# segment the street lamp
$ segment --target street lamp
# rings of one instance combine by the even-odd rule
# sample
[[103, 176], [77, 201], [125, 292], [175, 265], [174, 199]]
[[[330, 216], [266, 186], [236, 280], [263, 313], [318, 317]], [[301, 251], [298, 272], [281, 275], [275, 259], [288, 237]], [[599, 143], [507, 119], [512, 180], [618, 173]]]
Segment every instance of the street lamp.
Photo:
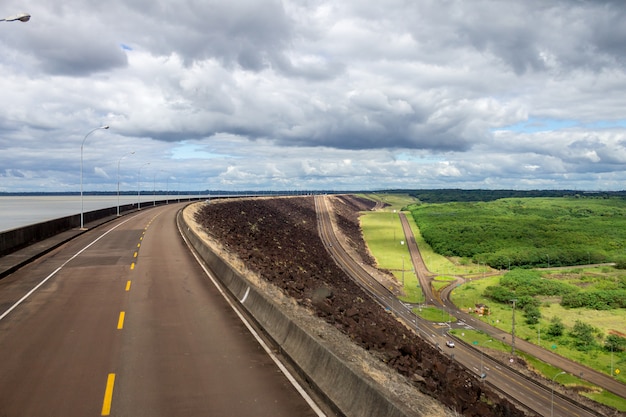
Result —
[[88, 136], [97, 130], [102, 129], [109, 129], [108, 124], [103, 126], [99, 127], [92, 130], [86, 134], [81, 144], [80, 153], [80, 185], [81, 205], [80, 226], [81, 230], [84, 229], [84, 215], [83, 192], [83, 150], [84, 144]]
[[120, 166], [121, 160], [135, 153], [135, 151], [131, 151], [131, 152], [123, 156], [118, 160], [117, 175], [117, 215], [119, 218], [120, 214]]
[[555, 381], [557, 377], [563, 374], [565, 374], [568, 372], [563, 371], [558, 373], [552, 378], [553, 383], [552, 385], [551, 404], [551, 412], [550, 416], [553, 417], [554, 413], [554, 389]]
[[5, 21], [9, 22], [10, 21], [17, 21], [26, 22], [30, 20], [31, 16], [30, 14], [24, 13], [20, 13], [20, 14], [13, 16], [12, 16], [5, 18], [1, 18], [0, 21]]
[[[481, 380], [484, 380], [486, 376], [484, 372], [483, 359], [483, 349], [484, 345], [482, 345], [480, 350], [481, 352], [481, 363], [480, 368], [481, 376], [480, 374]], [[494, 340], [490, 339], [486, 341], [485, 340], [485, 344], [493, 341]]]
[[541, 346], [541, 342], [540, 333], [541, 327], [540, 320], [541, 316], [532, 316], [533, 319], [536, 320], [537, 330], [537, 341], [538, 339], [537, 345], [540, 346]]
[[153, 178], [153, 206], [156, 206], [156, 177], [159, 171], [157, 172], [155, 172]]
[[150, 162], [145, 163], [139, 167], [138, 174], [138, 210], [140, 210], [140, 175], [141, 169], [143, 166], [150, 165]]

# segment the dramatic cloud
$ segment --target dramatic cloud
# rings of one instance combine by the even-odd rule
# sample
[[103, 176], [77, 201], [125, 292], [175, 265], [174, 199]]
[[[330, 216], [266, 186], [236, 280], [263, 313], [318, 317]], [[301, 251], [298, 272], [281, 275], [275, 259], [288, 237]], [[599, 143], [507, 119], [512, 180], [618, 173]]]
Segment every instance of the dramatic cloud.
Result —
[[[33, 15], [29, 22], [0, 22], [0, 191], [77, 191], [80, 165], [80, 145], [85, 139], [84, 170], [86, 190], [114, 190], [119, 169], [123, 189], [135, 189], [142, 178], [160, 188], [245, 190], [431, 188], [541, 188], [624, 189], [626, 155], [626, 33], [626, 5], [619, 1], [564, 0], [540, 1], [384, 0], [380, 2], [304, 0], [136, 0], [98, 3], [76, 0], [60, 2], [5, 0], [0, 14], [8, 16], [24, 11]], [[93, 128], [107, 124], [112, 128], [85, 137]]]

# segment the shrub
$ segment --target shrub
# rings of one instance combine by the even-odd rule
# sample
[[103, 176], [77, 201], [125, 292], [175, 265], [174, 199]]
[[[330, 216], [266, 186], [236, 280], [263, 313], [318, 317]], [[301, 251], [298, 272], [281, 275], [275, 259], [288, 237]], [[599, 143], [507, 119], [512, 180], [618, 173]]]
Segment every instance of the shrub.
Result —
[[547, 329], [546, 333], [550, 336], [555, 337], [559, 337], [563, 335], [564, 333], [565, 327], [562, 321], [559, 317], [555, 316], [551, 320], [550, 324]]
[[594, 334], [598, 331], [591, 325], [583, 322], [578, 319], [569, 334], [573, 339], [573, 344], [576, 349], [580, 351], [587, 351], [595, 349], [597, 347], [597, 343]]
[[611, 335], [607, 336], [605, 340], [604, 349], [607, 351], [617, 352], [621, 352], [626, 351], [626, 338], [611, 334]]
[[563, 296], [561, 302], [561, 306], [569, 308], [578, 308], [585, 307], [597, 310], [608, 310], [618, 308], [626, 308], [626, 290], [605, 290], [603, 291], [582, 291], [575, 293], [570, 293]]

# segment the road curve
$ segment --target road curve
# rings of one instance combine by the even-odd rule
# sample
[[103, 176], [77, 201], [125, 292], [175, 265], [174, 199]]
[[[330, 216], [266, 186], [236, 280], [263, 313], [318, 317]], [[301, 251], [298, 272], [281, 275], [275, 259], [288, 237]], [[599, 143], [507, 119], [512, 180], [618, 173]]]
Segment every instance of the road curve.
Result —
[[[550, 364], [599, 386], [617, 395], [626, 396], [626, 388], [623, 384], [607, 375], [565, 358], [517, 337], [515, 343], [516, 348], [529, 354], [546, 363]], [[447, 309], [452, 315], [475, 328], [484, 332], [497, 339], [512, 343], [511, 334], [505, 332], [486, 323], [456, 307], [450, 299], [451, 292], [462, 279], [457, 277], [457, 282], [444, 288], [439, 295], [428, 295], [439, 305]], [[404, 213], [400, 213], [401, 222], [413, 264], [425, 294], [432, 294], [432, 289], [429, 278], [434, 275], [427, 268], [421, 256], [412, 231]]]
[[319, 416], [285, 377], [211, 282], [186, 246], [175, 227], [175, 214], [182, 205], [172, 204], [138, 212], [89, 231], [0, 281], [0, 415], [4, 417], [23, 416], [165, 416]]

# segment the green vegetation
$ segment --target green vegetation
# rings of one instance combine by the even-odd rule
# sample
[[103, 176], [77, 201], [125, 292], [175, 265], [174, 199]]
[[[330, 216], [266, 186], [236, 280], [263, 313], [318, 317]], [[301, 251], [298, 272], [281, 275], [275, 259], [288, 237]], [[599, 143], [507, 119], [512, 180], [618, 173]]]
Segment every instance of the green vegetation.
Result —
[[[479, 303], [489, 305], [489, 314], [478, 318], [510, 334], [512, 326], [513, 306], [510, 300], [515, 299], [516, 337], [523, 339], [612, 376], [626, 384], [626, 279], [626, 200], [616, 199], [569, 198], [506, 199], [488, 203], [410, 204], [403, 207], [412, 211], [407, 217], [428, 269], [438, 274], [432, 286], [436, 290], [442, 288], [452, 276], [463, 276], [466, 283], [452, 290], [452, 301], [460, 308], [470, 312]], [[396, 243], [402, 231], [395, 209], [388, 209], [384, 213], [365, 213], [361, 218], [366, 241], [381, 267], [392, 270], [400, 282], [401, 258], [405, 256], [405, 269], [408, 258], [406, 248]], [[588, 397], [622, 411], [626, 410], [626, 400], [595, 388], [583, 389]], [[415, 275], [405, 271], [404, 277], [407, 302], [424, 302]], [[423, 306], [415, 313], [426, 319], [441, 322], [442, 310]], [[558, 371], [518, 351], [532, 366], [550, 378]], [[378, 218], [378, 231], [373, 235], [378, 236], [380, 248], [373, 248], [370, 243], [368, 220]], [[488, 347], [510, 351], [510, 346], [496, 340], [488, 343]], [[564, 375], [558, 381], [583, 386], [585, 381], [569, 381], [570, 376]], [[390, 243], [404, 251], [395, 253], [381, 249]], [[583, 264], [596, 264], [613, 261], [617, 265], [577, 266]], [[477, 343], [484, 343], [480, 335], [470, 335]], [[498, 271], [487, 265], [497, 268], [502, 272], [496, 276], [489, 276]], [[552, 269], [535, 270], [531, 267], [548, 267]], [[397, 208], [403, 201], [396, 200]]]
[[605, 262], [619, 262], [623, 260], [626, 238], [626, 201], [622, 199], [570, 198], [513, 198], [488, 202], [433, 204], [411, 204], [409, 208], [425, 240], [436, 252], [446, 256], [469, 258], [475, 262], [485, 263], [496, 269], [509, 269], [513, 267], [548, 267], [578, 265]]
[[[616, 198], [580, 198], [572, 195], [566, 198], [515, 198], [484, 203], [423, 204], [414, 202], [402, 207], [404, 200], [386, 197], [387, 201], [394, 201], [395, 206], [384, 212], [365, 214], [363, 218], [380, 218], [380, 226], [397, 235], [382, 239], [395, 244], [402, 231], [395, 209], [411, 209], [408, 219], [428, 269], [438, 274], [433, 284], [435, 291], [443, 288], [452, 276], [463, 276], [466, 282], [452, 291], [452, 301], [460, 308], [471, 312], [478, 303], [489, 305], [489, 314], [478, 318], [506, 332], [511, 332], [513, 311], [512, 299], [516, 300], [516, 337], [536, 344], [626, 382], [626, 246], [626, 201]], [[587, 397], [626, 412], [626, 399], [592, 387], [582, 389]], [[381, 267], [391, 269], [400, 282], [398, 260], [408, 255], [405, 247], [400, 255], [373, 249], [369, 246]], [[552, 377], [558, 370], [518, 351], [519, 355], [548, 378]], [[442, 321], [442, 309], [422, 306], [413, 310], [423, 318], [437, 322]], [[405, 290], [415, 294], [417, 279], [411, 271], [411, 279], [405, 272]], [[558, 382], [579, 386], [587, 384], [573, 376], [563, 375]], [[510, 345], [494, 340], [486, 345], [510, 352]], [[470, 335], [470, 342], [485, 343], [489, 336]], [[408, 297], [404, 300], [418, 304], [423, 301], [420, 293], [417, 297]], [[615, 266], [607, 265], [574, 266], [615, 261]], [[481, 196], [488, 200], [488, 194], [469, 194], [465, 198]], [[449, 248], [463, 248], [466, 252], [454, 252]], [[547, 266], [551, 269], [535, 270], [530, 268]], [[380, 259], [396, 257], [395, 262]], [[449, 245], [447, 253], [442, 248], [444, 244]]]
[[[471, 202], [486, 201], [492, 201], [507, 198], [568, 197], [580, 197], [581, 195], [578, 191], [572, 190], [494, 190], [476, 189], [472, 190], [458, 189], [430, 189], [426, 190], [412, 190], [407, 193], [425, 203]], [[583, 196], [591, 196], [595, 198], [603, 198], [626, 197], [626, 191], [612, 191], [610, 192], [604, 192], [584, 193]], [[408, 191], [403, 190], [404, 194]]]
[[418, 280], [412, 267], [407, 246], [404, 241], [405, 239], [398, 215], [400, 208], [415, 201], [415, 199], [407, 195], [379, 194], [369, 194], [365, 197], [378, 201], [382, 201], [390, 205], [380, 211], [363, 213], [360, 218], [362, 230], [369, 249], [374, 255], [378, 264], [378, 268], [390, 271], [404, 288], [405, 296], [401, 299], [406, 302], [417, 303], [423, 301], [423, 294], [419, 286]]
[[429, 321], [436, 322], [443, 322], [448, 320], [445, 320], [451, 316], [442, 314], [442, 310], [431, 306], [421, 306], [412, 310], [415, 314], [424, 319]]
[[[621, 411], [626, 411], [626, 399], [613, 394], [598, 387], [572, 374], [564, 374], [557, 379], [559, 383], [569, 387], [574, 388], [583, 395], [595, 401], [609, 406]], [[510, 345], [501, 342], [480, 331], [470, 330], [451, 330], [450, 333], [467, 344], [475, 345], [479, 349], [486, 353], [491, 349], [503, 352], [510, 352]], [[525, 360], [535, 372], [550, 380], [562, 370], [537, 359], [523, 352], [517, 351], [517, 354]]]
[[516, 298], [516, 335], [520, 338], [556, 352], [562, 356], [582, 363], [607, 374], [611, 374], [622, 382], [626, 382], [626, 378], [622, 372], [615, 374], [615, 369], [626, 370], [626, 310], [622, 308], [609, 310], [597, 310], [590, 308], [566, 308], [560, 304], [561, 294], [573, 292], [594, 292], [605, 286], [605, 282], [614, 282], [624, 272], [606, 267], [552, 271], [544, 271], [514, 270], [507, 274], [473, 281], [455, 289], [452, 293], [452, 301], [460, 308], [468, 310], [477, 303], [489, 304], [490, 315], [479, 318], [507, 332], [511, 332], [513, 309], [511, 299]]

